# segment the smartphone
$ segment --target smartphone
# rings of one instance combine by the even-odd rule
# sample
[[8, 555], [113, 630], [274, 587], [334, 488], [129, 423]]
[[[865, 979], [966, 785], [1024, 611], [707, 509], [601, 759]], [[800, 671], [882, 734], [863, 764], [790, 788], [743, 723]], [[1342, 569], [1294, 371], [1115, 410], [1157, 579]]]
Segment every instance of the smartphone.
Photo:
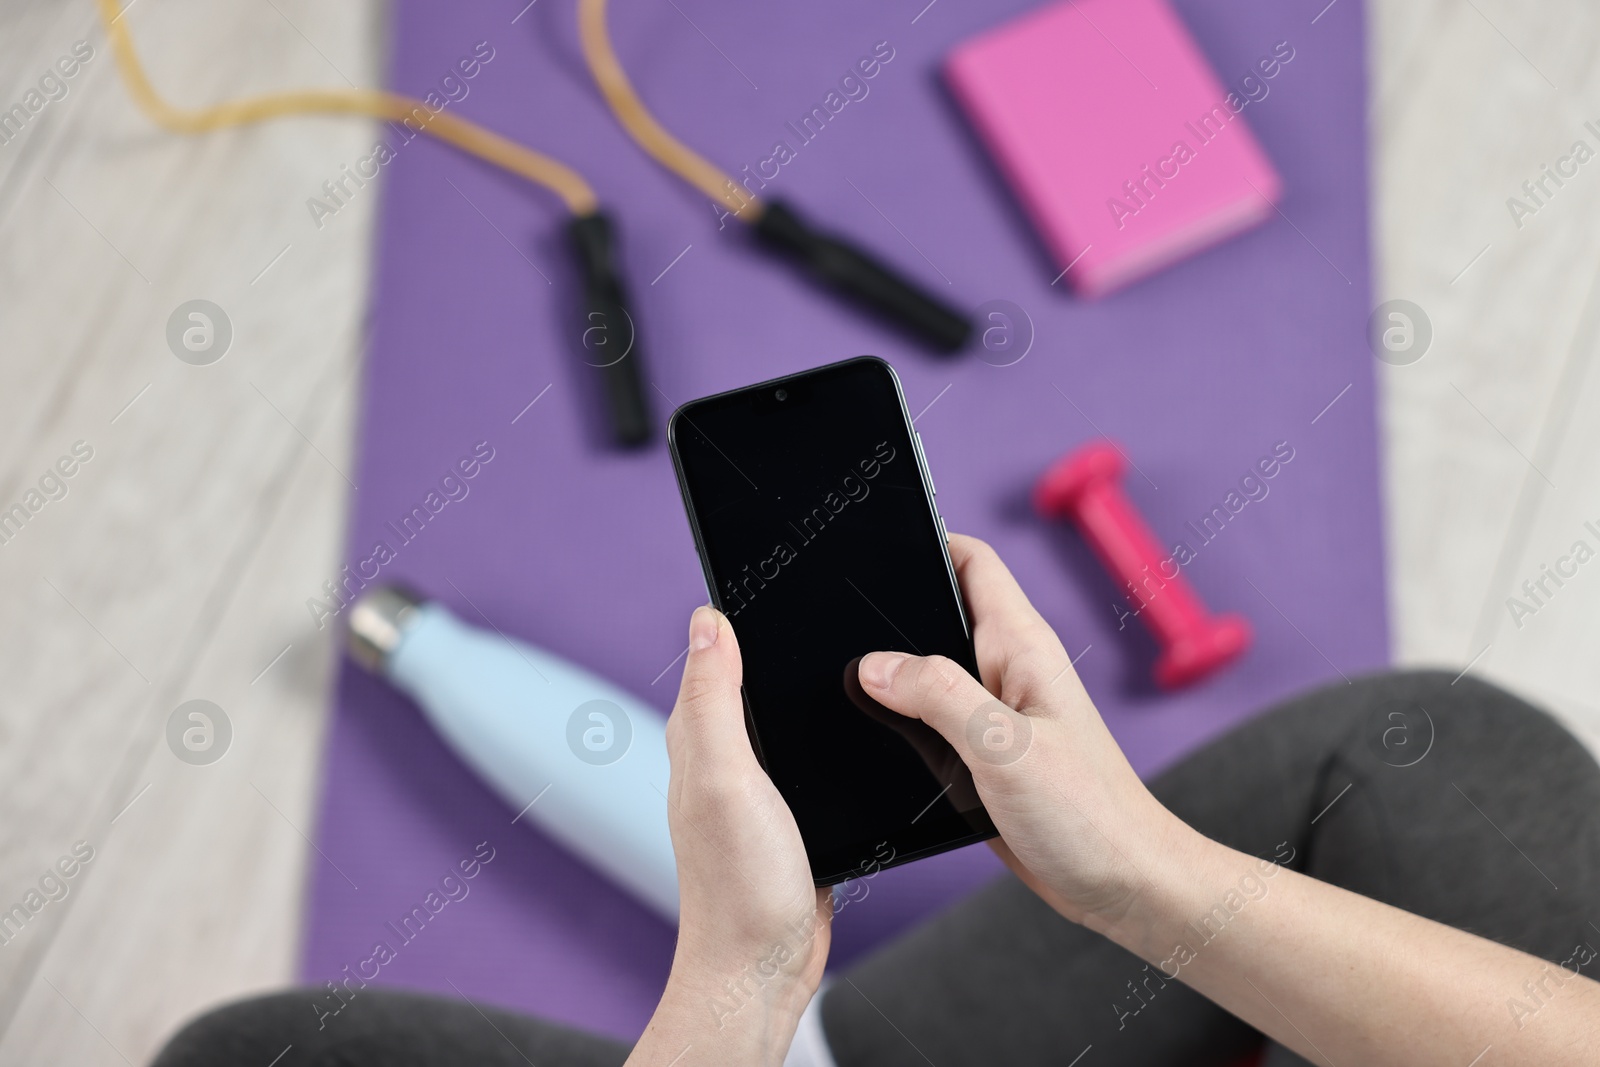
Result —
[[855, 675], [859, 657], [880, 650], [946, 656], [978, 676], [970, 626], [950, 559], [932, 481], [896, 375], [884, 360], [864, 356], [686, 403], [669, 420], [669, 446], [713, 605], [729, 617], [742, 651], [746, 724], [756, 756], [796, 817], [817, 886], [826, 886], [994, 836], [997, 830], [976, 795], [969, 772], [949, 744], [930, 727], [887, 710], [864, 694]]

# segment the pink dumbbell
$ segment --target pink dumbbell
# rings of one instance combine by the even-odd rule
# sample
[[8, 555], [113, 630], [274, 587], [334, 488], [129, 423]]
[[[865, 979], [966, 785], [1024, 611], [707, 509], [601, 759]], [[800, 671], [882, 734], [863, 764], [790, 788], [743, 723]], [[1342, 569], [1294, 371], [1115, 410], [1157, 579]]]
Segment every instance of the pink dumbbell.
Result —
[[1071, 516], [1106, 568], [1126, 586], [1124, 591], [1162, 650], [1154, 666], [1154, 679], [1160, 688], [1173, 689], [1195, 682], [1239, 657], [1251, 643], [1249, 622], [1237, 615], [1214, 616], [1208, 611], [1124, 493], [1120, 481], [1126, 465], [1121, 454], [1109, 441], [1094, 441], [1063, 458], [1048, 470], [1035, 487], [1034, 500], [1037, 511], [1049, 518]]

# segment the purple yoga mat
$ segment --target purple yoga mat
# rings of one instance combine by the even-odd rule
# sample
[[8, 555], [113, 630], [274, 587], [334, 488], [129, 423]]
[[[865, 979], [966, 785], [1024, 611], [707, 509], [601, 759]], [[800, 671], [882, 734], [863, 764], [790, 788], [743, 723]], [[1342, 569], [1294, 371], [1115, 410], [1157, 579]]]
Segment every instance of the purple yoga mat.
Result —
[[[1363, 338], [1369, 305], [1362, 7], [1311, 1], [1177, 4], [1223, 81], [1234, 84], [1282, 40], [1296, 55], [1243, 114], [1286, 179], [1281, 218], [1098, 304], [1070, 296], [944, 91], [936, 69], [950, 47], [1030, 3], [861, 5], [838, 0], [774, 7], [699, 0], [617, 0], [610, 15], [618, 50], [641, 93], [668, 127], [729, 170], [759, 166], [780, 139], [793, 148], [774, 189], [965, 306], [1003, 299], [1025, 310], [1036, 336], [1029, 353], [934, 358], [808, 287], [626, 140], [587, 81], [578, 53], [572, 0], [462, 5], [403, 0], [394, 6], [392, 87], [424, 95], [482, 41], [494, 52], [450, 108], [566, 160], [589, 177], [620, 223], [658, 424], [674, 403], [866, 351], [887, 357], [901, 373], [951, 527], [991, 541], [1079, 660], [1077, 669], [1136, 766], [1147, 774], [1290, 692], [1384, 665], [1387, 645], [1372, 366]], [[612, 678], [666, 713], [673, 698], [689, 612], [706, 593], [664, 445], [625, 455], [602, 448], [592, 380], [570, 348], [574, 279], [554, 198], [422, 137], [385, 165], [372, 341], [348, 561], [366, 559], [379, 538], [398, 548], [383, 572], [437, 596], [467, 619], [501, 628]], [[356, 967], [384, 940], [395, 950], [376, 980], [506, 1005], [631, 1039], [645, 1024], [670, 965], [673, 931], [524, 824], [447, 752], [406, 699], [346, 666], [329, 739], [301, 973], [317, 985]], [[1118, 439], [1136, 466], [1126, 486], [1161, 538], [1198, 549], [1186, 572], [1211, 608], [1247, 614], [1258, 640], [1242, 663], [1196, 689], [1160, 695], [1147, 682], [1154, 646], [1133, 620], [1119, 632], [1118, 592], [1070, 530], [1035, 519], [1027, 503], [1031, 484], [1053, 459], [1098, 433]], [[883, 874], [838, 917], [833, 963], [846, 963], [997, 874], [998, 863], [980, 846]], [[406, 545], [387, 530], [480, 440], [495, 450], [469, 487]], [[496, 851], [469, 887], [408, 943], [389, 929], [484, 840]], [[1223, 499], [1278, 441], [1295, 456], [1208, 545], [1187, 528]], [[790, 129], [881, 41], [894, 55], [809, 144]]]

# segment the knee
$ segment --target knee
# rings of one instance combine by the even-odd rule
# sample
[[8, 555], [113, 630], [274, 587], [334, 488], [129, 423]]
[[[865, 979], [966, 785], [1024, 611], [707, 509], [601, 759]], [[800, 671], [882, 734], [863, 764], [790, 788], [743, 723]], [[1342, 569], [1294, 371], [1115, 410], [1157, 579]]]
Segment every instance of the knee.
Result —
[[1547, 718], [1542, 712], [1510, 693], [1476, 677], [1435, 669], [1398, 669], [1359, 676], [1343, 684], [1335, 683], [1318, 690], [1316, 696], [1360, 709], [1369, 709], [1397, 703], [1414, 702], [1428, 707], [1431, 713], [1442, 715], [1465, 715], [1509, 719], [1530, 715]]
[[1411, 703], [1427, 710], [1430, 715], [1475, 727], [1474, 732], [1492, 733], [1503, 732], [1537, 737], [1543, 742], [1562, 747], [1579, 745], [1576, 738], [1547, 713], [1515, 695], [1491, 683], [1475, 677], [1441, 670], [1418, 669], [1388, 672], [1359, 679], [1353, 684], [1363, 691], [1364, 703], [1375, 705]]
[[1389, 766], [1407, 766], [1431, 754], [1457, 769], [1474, 767], [1530, 781], [1551, 774], [1553, 784], [1600, 784], [1600, 769], [1584, 745], [1553, 717], [1519, 697], [1479, 678], [1434, 669], [1388, 672], [1354, 680], [1349, 695], [1352, 704], [1361, 708], [1358, 744]]
[[303, 1049], [313, 1042], [319, 1027], [316, 1009], [317, 993], [313, 990], [285, 992], [243, 1000], [217, 1007], [190, 1021], [171, 1038], [153, 1062], [151, 1067], [198, 1067], [220, 1063], [271, 1062], [290, 1042]]
[[1408, 768], [1422, 764], [1430, 770], [1475, 768], [1524, 780], [1551, 772], [1564, 784], [1600, 782], [1600, 770], [1586, 748], [1554, 718], [1515, 695], [1475, 677], [1434, 669], [1381, 672], [1326, 686], [1278, 706], [1254, 728], [1264, 733], [1291, 733], [1307, 751], [1334, 751], [1352, 766]]

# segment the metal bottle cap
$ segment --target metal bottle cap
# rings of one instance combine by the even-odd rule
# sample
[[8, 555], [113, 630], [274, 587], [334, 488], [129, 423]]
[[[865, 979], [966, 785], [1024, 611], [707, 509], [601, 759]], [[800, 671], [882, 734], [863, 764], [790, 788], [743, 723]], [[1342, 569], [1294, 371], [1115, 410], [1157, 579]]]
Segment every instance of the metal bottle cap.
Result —
[[363, 593], [352, 606], [347, 617], [347, 651], [360, 666], [373, 673], [382, 673], [388, 656], [398, 647], [406, 630], [415, 622], [415, 608], [425, 602], [421, 595], [402, 585], [377, 586]]

